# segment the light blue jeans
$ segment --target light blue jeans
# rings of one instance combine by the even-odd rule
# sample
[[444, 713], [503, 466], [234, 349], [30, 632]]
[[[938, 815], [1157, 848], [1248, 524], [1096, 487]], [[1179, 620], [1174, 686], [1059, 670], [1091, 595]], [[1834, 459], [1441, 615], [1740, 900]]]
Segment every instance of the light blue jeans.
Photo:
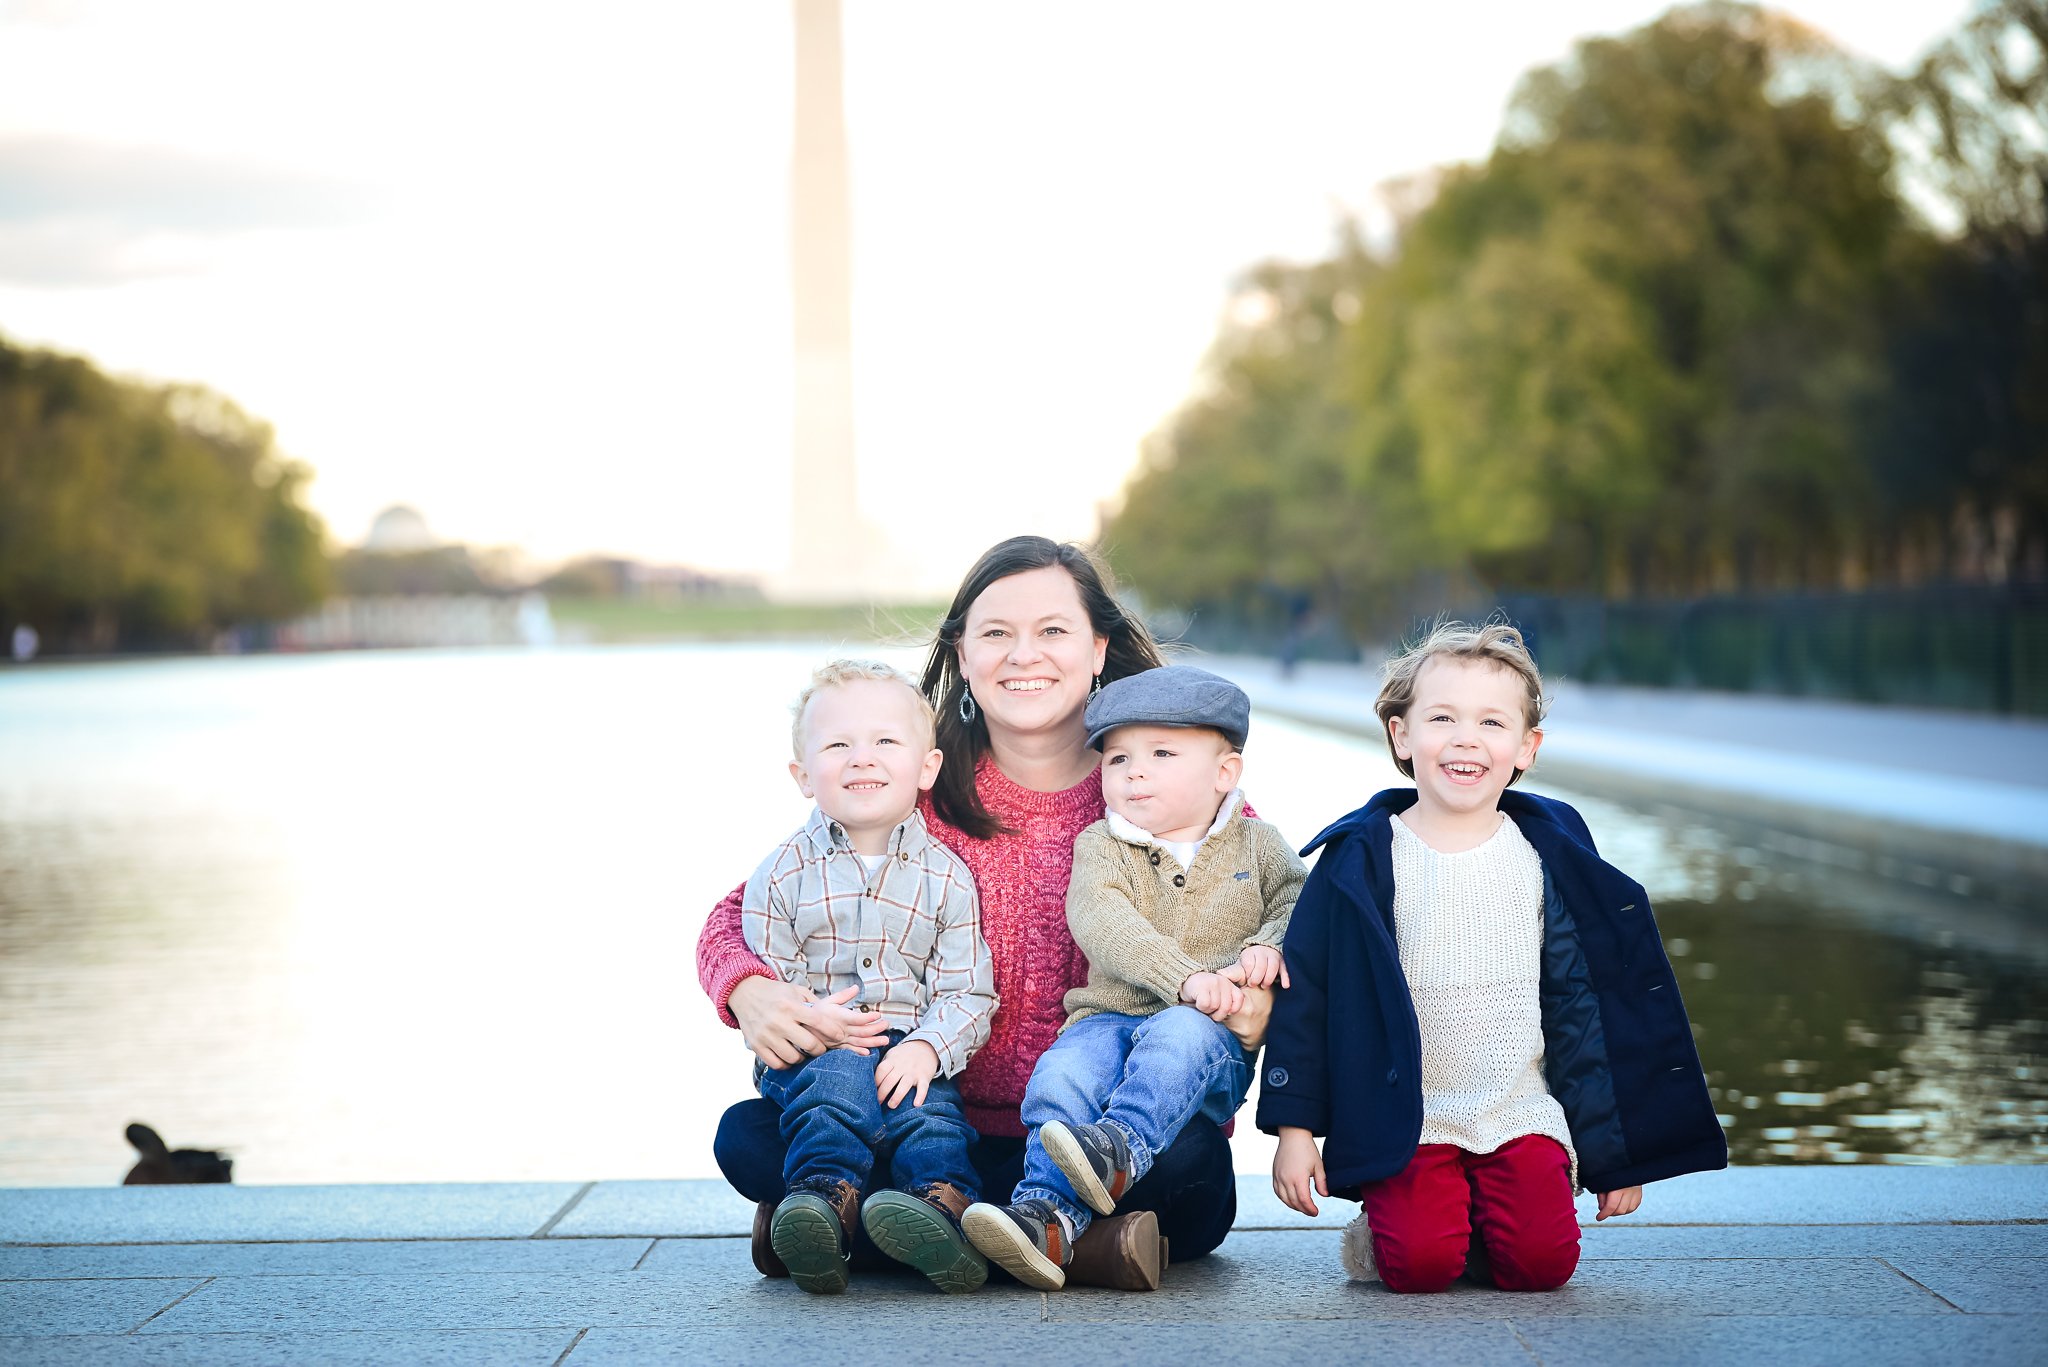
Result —
[[1021, 1116], [1028, 1129], [1023, 1174], [1012, 1200], [1048, 1199], [1072, 1220], [1077, 1237], [1094, 1218], [1040, 1144], [1039, 1128], [1053, 1119], [1071, 1125], [1106, 1122], [1120, 1129], [1131, 1150], [1133, 1183], [1149, 1171], [1157, 1154], [1167, 1148], [1191, 1119], [1200, 1116], [1221, 1126], [1241, 1107], [1252, 1078], [1251, 1062], [1232, 1032], [1192, 1007], [1179, 1004], [1147, 1017], [1098, 1012], [1067, 1027], [1036, 1063], [1023, 1100]]

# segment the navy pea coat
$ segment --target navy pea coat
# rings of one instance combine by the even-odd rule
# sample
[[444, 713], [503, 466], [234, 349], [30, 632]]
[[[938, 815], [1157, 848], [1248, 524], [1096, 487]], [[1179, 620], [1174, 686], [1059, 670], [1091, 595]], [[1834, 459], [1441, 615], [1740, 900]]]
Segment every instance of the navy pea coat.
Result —
[[[1642, 886], [1599, 858], [1583, 818], [1564, 802], [1509, 790], [1499, 800], [1541, 859], [1545, 877], [1540, 995], [1547, 1085], [1567, 1116], [1585, 1190], [1604, 1192], [1727, 1165], [1727, 1151], [1673, 973]], [[1395, 941], [1391, 817], [1417, 800], [1413, 789], [1393, 789], [1334, 823], [1300, 852], [1324, 848], [1296, 903], [1283, 949], [1292, 985], [1275, 996], [1256, 1123], [1269, 1134], [1286, 1125], [1327, 1136], [1322, 1159], [1331, 1194], [1356, 1199], [1359, 1186], [1400, 1173], [1416, 1152], [1423, 1116], [1419, 1030]]]

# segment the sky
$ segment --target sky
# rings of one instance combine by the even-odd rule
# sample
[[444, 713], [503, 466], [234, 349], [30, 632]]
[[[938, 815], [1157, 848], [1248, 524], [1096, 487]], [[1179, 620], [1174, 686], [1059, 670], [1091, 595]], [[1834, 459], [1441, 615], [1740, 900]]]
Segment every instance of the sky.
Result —
[[[411, 503], [443, 537], [554, 560], [592, 551], [771, 577], [787, 559], [791, 382], [787, 224], [792, 22], [777, 0], [556, 4], [415, 0], [0, 0], [0, 336], [84, 355], [125, 376], [207, 383], [274, 426], [281, 449], [316, 472], [307, 496], [337, 544], [359, 543], [381, 507]], [[1665, 7], [1636, 0], [1429, 6], [1289, 0], [1256, 6], [1164, 0], [1040, 0], [1032, 5], [845, 0], [843, 29], [854, 230], [854, 370], [860, 516], [888, 539], [907, 594], [943, 591], [988, 543], [1022, 531], [1088, 538], [1153, 432], [1190, 391], [1235, 279], [1260, 259], [1320, 256], [1347, 214], [1374, 220], [1381, 183], [1434, 165], [1485, 157], [1521, 73], [1566, 56], [1575, 38], [1636, 28]], [[1783, 8], [1858, 53], [1901, 70], [1964, 16], [1968, 0], [1797, 0]]]

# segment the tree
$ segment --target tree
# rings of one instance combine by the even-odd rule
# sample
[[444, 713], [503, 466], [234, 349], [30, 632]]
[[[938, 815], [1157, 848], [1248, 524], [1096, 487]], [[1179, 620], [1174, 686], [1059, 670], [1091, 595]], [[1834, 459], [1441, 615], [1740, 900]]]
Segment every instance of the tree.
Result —
[[202, 644], [225, 626], [287, 617], [319, 601], [327, 581], [321, 524], [299, 502], [308, 471], [277, 453], [272, 432], [220, 396], [194, 386], [155, 387], [110, 379], [82, 359], [0, 343], [0, 622], [31, 622], [54, 650]]
[[[1377, 257], [1349, 236], [1329, 262], [1253, 271], [1244, 293], [1266, 305], [1225, 327], [1199, 390], [1153, 439], [1106, 533], [1118, 567], [1156, 601], [1254, 604], [1276, 585], [1309, 591], [1364, 633], [1394, 625], [1417, 601], [1439, 605], [1468, 575], [1490, 585], [1624, 596], [1860, 584], [1894, 564], [1906, 525], [1952, 510], [1941, 444], [1906, 447], [1901, 436], [1974, 381], [1947, 373], [1910, 413], [1901, 350], [1950, 256], [1950, 246], [1913, 213], [1895, 178], [1892, 80], [1794, 22], [1741, 4], [1681, 7], [1629, 35], [1582, 41], [1569, 60], [1526, 77], [1490, 159], [1433, 176], [1434, 195], [1406, 216], [1393, 249]], [[2002, 489], [2018, 480], [2010, 461], [1986, 477]]]

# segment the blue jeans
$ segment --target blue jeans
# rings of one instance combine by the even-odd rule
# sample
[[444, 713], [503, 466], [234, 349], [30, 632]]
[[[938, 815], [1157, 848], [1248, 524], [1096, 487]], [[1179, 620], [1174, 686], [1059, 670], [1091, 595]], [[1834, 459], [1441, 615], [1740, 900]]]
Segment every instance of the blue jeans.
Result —
[[882, 1051], [864, 1056], [834, 1048], [791, 1069], [762, 1069], [757, 1083], [762, 1096], [780, 1108], [780, 1130], [786, 1146], [783, 1171], [785, 1190], [812, 1179], [851, 1182], [857, 1190], [866, 1191], [878, 1154], [888, 1154], [888, 1185], [905, 1190], [933, 1182], [949, 1182], [972, 1202], [978, 1189], [968, 1151], [978, 1136], [965, 1119], [957, 1086], [950, 1078], [934, 1078], [920, 1107], [910, 1095], [891, 1110], [879, 1099], [875, 1075]]
[[[1144, 1181], [1134, 1184], [1119, 1205], [1119, 1211], [1154, 1211], [1175, 1263], [1205, 1256], [1224, 1242], [1236, 1217], [1236, 1190], [1228, 1142], [1218, 1126], [1198, 1120], [1189, 1124]], [[714, 1142], [714, 1158], [733, 1188], [751, 1202], [776, 1202], [786, 1190], [782, 1177], [786, 1142], [781, 1133], [779, 1108], [757, 1096], [735, 1103], [723, 1113]], [[971, 1151], [981, 1192], [1009, 1192], [1022, 1180], [1025, 1143], [1023, 1138], [984, 1134]], [[901, 1267], [872, 1248], [863, 1228], [853, 1231], [854, 1265], [864, 1269]], [[999, 1281], [1008, 1275], [995, 1268], [991, 1277]], [[863, 1195], [878, 1188], [872, 1179]]]
[[1145, 1017], [1098, 1012], [1067, 1027], [1036, 1064], [1023, 1099], [1022, 1118], [1028, 1129], [1023, 1178], [1012, 1200], [1048, 1199], [1073, 1221], [1077, 1237], [1094, 1218], [1039, 1142], [1039, 1127], [1054, 1119], [1070, 1125], [1105, 1122], [1120, 1129], [1131, 1151], [1133, 1181], [1141, 1180], [1189, 1122], [1199, 1117], [1221, 1126], [1240, 1108], [1251, 1083], [1251, 1062], [1231, 1031], [1190, 1006], [1178, 1005]]

